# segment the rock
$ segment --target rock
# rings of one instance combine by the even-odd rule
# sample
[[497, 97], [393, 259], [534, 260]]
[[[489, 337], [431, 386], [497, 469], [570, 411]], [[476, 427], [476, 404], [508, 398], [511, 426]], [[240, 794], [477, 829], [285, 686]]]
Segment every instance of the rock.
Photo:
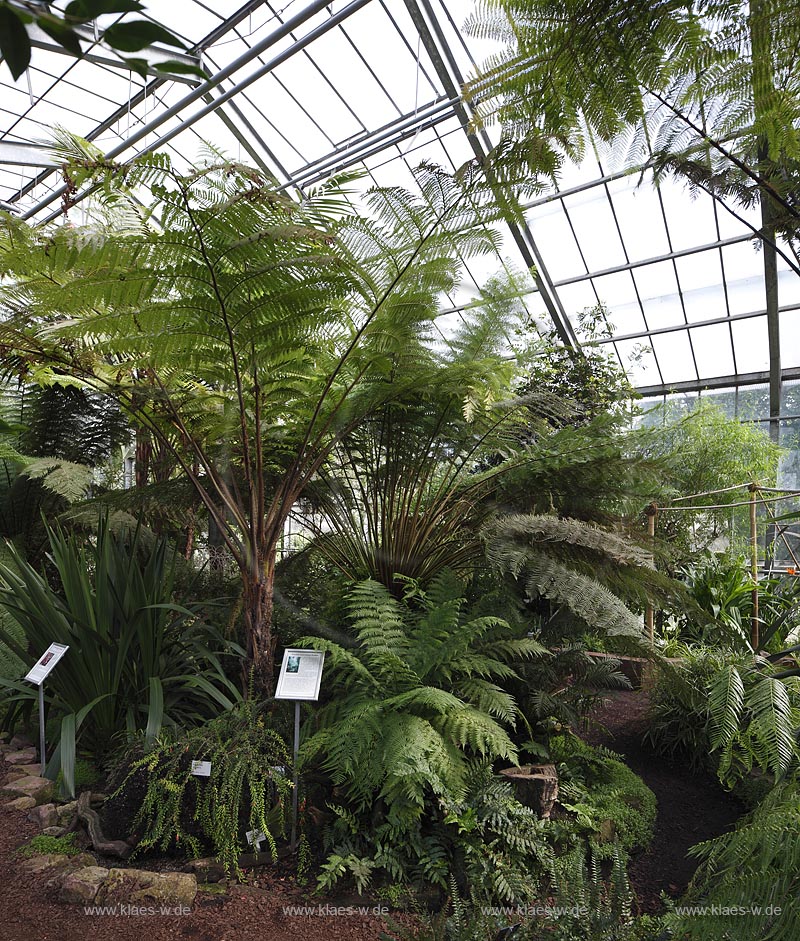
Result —
[[598, 841], [601, 843], [613, 842], [616, 832], [616, 826], [614, 820], [609, 819], [602, 820], [598, 829]]
[[0, 742], [4, 742], [8, 739], [9, 733], [6, 731], [0, 731]]
[[65, 854], [43, 854], [34, 856], [25, 860], [20, 864], [27, 870], [34, 873], [39, 873], [51, 870], [63, 871], [95, 866], [97, 862], [94, 856], [86, 852], [72, 856]]
[[18, 797], [6, 803], [4, 806], [9, 809], [16, 810], [25, 811], [36, 806], [36, 803], [33, 797], [23, 796], [25, 797]]
[[69, 904], [80, 904], [93, 903], [95, 899], [109, 874], [109, 869], [97, 866], [87, 866], [69, 872], [62, 881], [59, 896], [60, 901]]
[[18, 733], [13, 736], [10, 741], [10, 744], [13, 749], [21, 749], [30, 748], [34, 746], [32, 739], [23, 733]]
[[17, 765], [14, 766], [14, 771], [19, 770], [24, 772], [30, 776], [40, 776], [42, 771], [42, 767], [40, 763], [36, 762], [36, 763]]
[[6, 743], [0, 743], [0, 754], [4, 755], [5, 754], [14, 751], [10, 744]]
[[77, 801], [74, 800], [56, 807], [59, 825], [68, 825], [71, 823], [77, 812]]
[[64, 827], [54, 825], [43, 828], [42, 833], [45, 835], [53, 837], [60, 837], [64, 835], [68, 830]]
[[6, 772], [6, 782], [9, 783], [16, 781], [29, 776], [29, 774], [20, 768], [12, 767]]
[[7, 752], [5, 756], [6, 762], [12, 765], [19, 765], [33, 763], [36, 761], [36, 751], [32, 748], [27, 748], [20, 750]]
[[36, 804], [44, 804], [52, 799], [54, 788], [54, 782], [44, 778], [29, 776], [7, 783], [0, 788], [0, 797], [5, 796], [13, 798], [18, 797], [32, 797]]
[[223, 880], [226, 874], [223, 864], [213, 857], [209, 857], [192, 860], [183, 867], [183, 871], [194, 873], [198, 882], [205, 883], [217, 883]]
[[35, 823], [42, 829], [53, 827], [57, 825], [59, 821], [58, 814], [55, 805], [51, 803], [38, 805], [28, 813], [28, 819]]
[[111, 869], [106, 880], [97, 895], [98, 904], [113, 900], [132, 903], [147, 900], [177, 904], [191, 905], [197, 893], [197, 879], [193, 874], [173, 872], [163, 873], [131, 869]]

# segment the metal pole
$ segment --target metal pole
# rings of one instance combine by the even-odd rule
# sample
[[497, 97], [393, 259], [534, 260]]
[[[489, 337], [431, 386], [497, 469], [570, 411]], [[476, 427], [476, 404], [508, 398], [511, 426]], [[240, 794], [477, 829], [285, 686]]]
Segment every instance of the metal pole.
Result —
[[40, 753], [41, 775], [43, 778], [46, 764], [45, 743], [45, 726], [44, 703], [44, 683], [39, 683], [39, 714], [40, 736]]
[[[656, 503], [651, 503], [645, 511], [647, 516], [649, 544], [653, 555], [653, 565], [655, 565], [654, 553], [655, 531], [655, 523], [658, 510]], [[654, 609], [651, 601], [648, 599], [646, 610], [645, 619], [649, 642], [651, 646], [654, 644]]]
[[758, 552], [756, 504], [758, 485], [754, 482], [750, 487], [750, 509], [751, 573], [753, 582], [752, 597], [751, 643], [754, 653], [759, 649], [759, 605], [758, 582]]
[[292, 807], [291, 848], [291, 852], [295, 851], [297, 843], [298, 799], [298, 786], [299, 782], [298, 767], [299, 742], [300, 730], [300, 701], [296, 699], [295, 704], [294, 731], [293, 762], [294, 779]]

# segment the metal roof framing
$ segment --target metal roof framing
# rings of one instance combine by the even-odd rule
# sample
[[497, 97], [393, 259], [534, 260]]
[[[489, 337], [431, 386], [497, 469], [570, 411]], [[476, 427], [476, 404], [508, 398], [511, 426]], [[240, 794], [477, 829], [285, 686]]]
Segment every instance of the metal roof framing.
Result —
[[[401, 160], [408, 168], [418, 141], [440, 146], [453, 162], [446, 141], [467, 140], [473, 156], [484, 163], [493, 146], [487, 132], [473, 126], [471, 109], [460, 93], [465, 79], [459, 62], [472, 54], [453, 17], [458, 7], [445, 0], [303, 0], [279, 5], [268, 0], [249, 0], [228, 15], [203, 4], [206, 34], [183, 53], [187, 61], [204, 63], [209, 78], [156, 76], [118, 96], [122, 63], [91, 47], [85, 59], [108, 78], [108, 91], [94, 91], [98, 118], [112, 101], [112, 112], [82, 136], [97, 143], [115, 133], [116, 138], [101, 144], [107, 160], [172, 146], [181, 133], [202, 134], [195, 126], [213, 113], [250, 159], [283, 188], [301, 192], [333, 174], [361, 164], [375, 181], [384, 165]], [[682, 239], [666, 195], [658, 188], [650, 219], [662, 235], [646, 258], [634, 250], [616, 201], [618, 192], [630, 192], [624, 178], [648, 172], [648, 165], [608, 172], [598, 155], [594, 175], [523, 203], [528, 222], [506, 221], [521, 261], [531, 270], [535, 287], [562, 343], [577, 349], [581, 345], [567, 310], [579, 306], [576, 298], [601, 301], [608, 284], [619, 284], [618, 293], [628, 310], [625, 328], [599, 341], [611, 345], [622, 363], [622, 344], [658, 337], [682, 337], [685, 369], [675, 374], [684, 381], [668, 383], [663, 360], [676, 345], [652, 346], [653, 368], [639, 390], [648, 395], [716, 389], [765, 381], [770, 384], [773, 433], [779, 426], [780, 384], [799, 370], [781, 368], [780, 316], [800, 310], [797, 295], [778, 299], [782, 271], [773, 264], [764, 274], [764, 310], [753, 293], [754, 278], [737, 270], [737, 246], [756, 240], [766, 228], [761, 219], [752, 224], [723, 203], [709, 197], [714, 220], [698, 243]], [[11, 115], [11, 131], [0, 131], [0, 166], [20, 168], [20, 182], [0, 187], [0, 207], [41, 222], [55, 218], [63, 187], [45, 147], [31, 143], [21, 127], [46, 124], [34, 111], [36, 97], [29, 79], [30, 109], [23, 84], [14, 91], [17, 119], [6, 102], [0, 114]], [[352, 36], [348, 20], [368, 5], [401, 38], [406, 65], [415, 64], [418, 84], [426, 89], [411, 109], [368, 53]], [[391, 105], [380, 121], [368, 122], [314, 58], [313, 42], [336, 30], [373, 89]], [[354, 133], [342, 141], [313, 110], [313, 102], [284, 84], [277, 68], [295, 57], [308, 57], [325, 94], [333, 94]], [[322, 143], [312, 154], [262, 108], [250, 87], [267, 76], [317, 132]], [[768, 356], [747, 363], [746, 346], [736, 347], [734, 324], [763, 317], [770, 370], [760, 371]], [[707, 358], [701, 367], [695, 328], [728, 325], [727, 367]], [[655, 295], [640, 283], [652, 266], [669, 265], [670, 319], [649, 313]], [[577, 211], [592, 200], [605, 214], [608, 237], [621, 248], [599, 255], [590, 251], [590, 239], [605, 236], [587, 230]], [[574, 242], [575, 263], [570, 268], [556, 263], [540, 222], [549, 212]], [[688, 264], [691, 258], [706, 259], [722, 273], [721, 294], [715, 294], [706, 311], [691, 295], [702, 290], [690, 276], [704, 261]], [[64, 113], [75, 105], [66, 93], [80, 86], [80, 69], [73, 75], [70, 68], [36, 72], [42, 100], [61, 83]], [[749, 278], [747, 300], [733, 304], [730, 291], [743, 290], [730, 277]], [[740, 226], [722, 228], [720, 206], [736, 217]], [[462, 313], [470, 308], [461, 295], [443, 313]], [[34, 44], [51, 52], [62, 52], [45, 36], [37, 36]], [[240, 54], [227, 60], [221, 46], [236, 41]], [[257, 29], [247, 32], [240, 24], [261, 13]], [[709, 362], [727, 375], [708, 380]], [[662, 275], [646, 275], [654, 283], [667, 283], [666, 266]], [[89, 28], [84, 38], [91, 46], [99, 36]], [[175, 80], [189, 83], [176, 92]]]
[[[446, 93], [455, 101], [454, 110], [467, 136], [474, 154], [481, 163], [485, 162], [492, 147], [484, 131], [476, 133], [470, 127], [471, 121], [467, 106], [459, 94], [464, 80], [429, 0], [404, 0], [406, 7], [427, 51]], [[521, 254], [533, 277], [560, 339], [566, 345], [577, 349], [580, 345], [571, 323], [553, 287], [539, 250], [527, 225], [508, 220], [507, 224]]]

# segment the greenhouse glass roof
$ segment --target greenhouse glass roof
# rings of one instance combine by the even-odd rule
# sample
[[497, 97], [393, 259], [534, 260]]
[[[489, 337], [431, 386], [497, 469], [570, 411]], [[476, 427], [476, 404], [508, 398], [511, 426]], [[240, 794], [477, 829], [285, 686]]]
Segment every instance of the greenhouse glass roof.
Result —
[[[491, 48], [463, 32], [472, 4], [466, 0], [215, 1], [155, 0], [147, 5], [148, 14], [186, 41], [188, 61], [200, 62], [210, 79], [135, 75], [88, 32], [89, 54], [77, 61], [40, 34], [29, 71], [14, 83], [7, 68], [0, 69], [0, 205], [36, 221], [58, 217], [63, 183], [46, 146], [56, 124], [90, 140], [111, 157], [127, 158], [137, 153], [167, 148], [187, 163], [195, 160], [207, 140], [233, 157], [260, 164], [289, 189], [304, 190], [340, 169], [359, 167], [366, 170], [363, 183], [414, 185], [411, 168], [425, 159], [453, 169], [493, 146], [489, 133], [468, 134], [470, 111], [459, 90]], [[626, 169], [610, 150], [599, 148], [579, 165], [565, 165], [558, 187], [528, 202], [525, 225], [506, 230], [501, 257], [471, 263], [457, 294], [448, 300], [443, 323], [473, 301], [485, 279], [503, 269], [536, 269], [536, 284], [524, 301], [533, 317], [554, 327], [564, 343], [580, 343], [578, 312], [603, 302], [608, 309], [609, 343], [645, 396], [764, 383], [800, 378], [800, 278], [778, 257], [779, 330], [768, 330], [763, 257], [752, 237], [760, 224], [757, 210], [731, 212], [707, 195], [691, 196], [683, 184], [668, 179], [655, 188], [649, 172]]]

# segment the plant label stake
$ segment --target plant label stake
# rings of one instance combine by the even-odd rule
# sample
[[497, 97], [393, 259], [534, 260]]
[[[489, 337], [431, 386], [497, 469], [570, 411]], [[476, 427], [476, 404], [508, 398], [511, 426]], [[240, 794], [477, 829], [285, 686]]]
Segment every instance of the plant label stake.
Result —
[[300, 728], [300, 701], [318, 701], [325, 652], [312, 650], [285, 648], [277, 686], [274, 698], [293, 700], [295, 704], [294, 726], [293, 763], [294, 773], [292, 810], [291, 851], [295, 852], [297, 841], [298, 799], [299, 780], [297, 767], [298, 763]]
[[53, 643], [25, 676], [25, 680], [38, 685], [39, 697], [40, 752], [41, 773], [43, 777], [46, 763], [45, 754], [45, 725], [44, 702], [44, 681], [69, 648], [66, 644]]

